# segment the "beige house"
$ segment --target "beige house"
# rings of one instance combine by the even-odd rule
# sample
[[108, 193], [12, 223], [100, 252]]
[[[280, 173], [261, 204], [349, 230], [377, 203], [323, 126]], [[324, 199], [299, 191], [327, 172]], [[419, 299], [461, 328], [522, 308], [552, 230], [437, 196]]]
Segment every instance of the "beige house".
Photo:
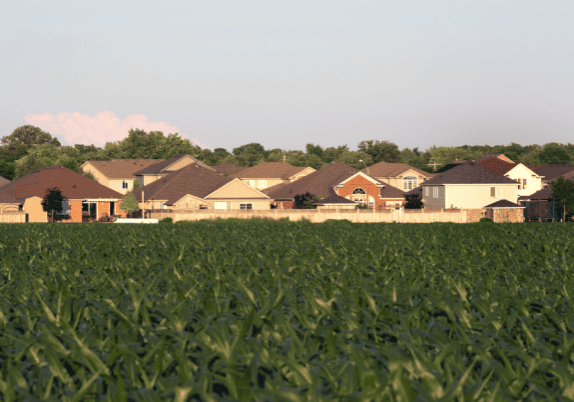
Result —
[[134, 183], [136, 177], [134, 173], [155, 164], [165, 161], [164, 159], [114, 159], [110, 161], [86, 161], [81, 167], [81, 173], [91, 173], [99, 184], [103, 185], [124, 195], [133, 189]]
[[176, 171], [172, 171], [151, 183], [145, 186], [137, 188], [132, 192], [139, 201], [140, 209], [148, 210], [153, 209], [200, 210], [255, 209], [270, 209], [272, 199], [238, 179], [227, 178], [210, 168], [206, 168], [199, 164], [192, 163]]
[[266, 189], [281, 184], [286, 184], [291, 183], [316, 171], [310, 167], [296, 167], [284, 162], [263, 162], [259, 164], [242, 170], [236, 173], [229, 175], [230, 178], [237, 178], [242, 180], [254, 188], [260, 190]]
[[528, 196], [542, 189], [542, 176], [533, 171], [526, 166], [520, 163], [510, 163], [500, 159], [501, 158], [490, 158], [477, 162], [482, 166], [495, 173], [507, 177], [516, 181], [518, 185], [518, 196]]
[[403, 163], [395, 163], [379, 162], [360, 171], [382, 182], [404, 191], [409, 191], [417, 187], [427, 180], [433, 177], [435, 174], [428, 173]]
[[445, 209], [449, 208], [466, 209], [481, 209], [488, 205], [500, 200], [506, 200], [516, 204], [518, 197], [518, 183], [511, 179], [497, 174], [474, 162], [468, 162], [451, 169], [421, 184], [424, 209]]
[[210, 170], [216, 171], [204, 163], [189, 155], [179, 154], [135, 172], [133, 172], [140, 187], [146, 186], [166, 176], [170, 173], [181, 169], [192, 164], [196, 164]]

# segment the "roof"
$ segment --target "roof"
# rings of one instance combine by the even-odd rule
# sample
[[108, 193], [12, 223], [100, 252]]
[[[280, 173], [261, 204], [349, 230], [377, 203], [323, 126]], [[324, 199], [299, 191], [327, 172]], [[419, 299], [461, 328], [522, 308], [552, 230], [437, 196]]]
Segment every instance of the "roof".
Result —
[[497, 174], [502, 175], [506, 174], [507, 172], [511, 170], [519, 164], [517, 163], [510, 163], [502, 160], [496, 157], [484, 159], [482, 161], [476, 160], [480, 165]]
[[430, 179], [420, 184], [423, 186], [429, 185], [450, 184], [518, 184], [513, 180], [495, 173], [475, 162], [469, 162], [457, 166]]
[[406, 194], [405, 192], [395, 187], [385, 183], [381, 189], [380, 190], [380, 198], [384, 199], [389, 198], [404, 198]]
[[0, 176], [0, 187], [1, 187], [11, 182], [11, 181]]
[[216, 166], [212, 166], [213, 169], [219, 173], [224, 174], [230, 175], [236, 173], [248, 168], [244, 167], [238, 166], [228, 163], [223, 163]]
[[102, 198], [122, 199], [124, 195], [98, 183], [95, 181], [60, 165], [55, 165], [47, 168], [36, 170], [24, 176], [5, 185], [0, 189], [0, 193], [5, 193], [21, 201], [26, 198], [34, 196], [44, 197], [47, 189], [56, 187], [60, 188], [63, 195], [69, 199], [84, 199], [89, 198], [93, 199]]
[[525, 208], [517, 204], [507, 200], [500, 200], [488, 205], [482, 208], [496, 208], [494, 209], [503, 208]]
[[229, 177], [244, 179], [273, 179], [271, 178], [288, 179], [308, 168], [309, 167], [297, 167], [284, 162], [262, 162], [257, 165], [250, 167], [230, 175]]
[[[519, 200], [539, 200], [537, 199], [547, 200], [552, 198], [552, 190], [551, 185], [549, 185], [530, 195], [524, 196], [519, 197]], [[574, 174], [567, 174], [563, 176], [566, 180], [574, 181]], [[552, 182], [556, 182], [557, 177], [549, 181]]]
[[318, 197], [326, 198], [335, 193], [333, 187], [357, 173], [358, 170], [340, 162], [336, 161], [306, 176], [291, 183], [277, 185], [269, 188], [263, 191], [271, 198], [276, 199], [292, 199], [297, 195], [308, 192]]
[[323, 205], [342, 204], [358, 204], [357, 202], [353, 201], [350, 200], [336, 194], [332, 194], [318, 202], [314, 203], [314, 205]]
[[133, 173], [137, 176], [151, 174], [149, 175], [166, 174], [170, 171], [163, 171], [168, 167], [184, 157], [188, 157], [192, 159], [196, 163], [208, 169], [213, 170], [211, 167], [209, 167], [202, 162], [193, 157], [189, 155], [183, 154], [178, 154], [162, 161], [139, 170]]
[[409, 191], [404, 193], [404, 196], [409, 195], [413, 195], [413, 194], [418, 196], [418, 197], [422, 198], [422, 186], [419, 185], [419, 186]]
[[114, 159], [110, 161], [99, 161], [91, 160], [86, 162], [91, 164], [109, 179], [136, 179], [134, 173], [150, 166], [164, 161], [166, 159]]
[[412, 170], [426, 177], [433, 177], [429, 173], [408, 165], [404, 163], [389, 163], [382, 161], [361, 170], [361, 172], [365, 173], [372, 177], [396, 177], [409, 170]]
[[574, 170], [574, 165], [568, 164], [548, 164], [537, 168], [533, 169], [537, 175], [543, 176], [543, 180], [549, 181], [559, 176], [561, 176]]
[[503, 156], [507, 158], [504, 154], [500, 153], [496, 154], [486, 154], [481, 156], [474, 161], [477, 162], [482, 162], [482, 161], [487, 159], [496, 158], [500, 160], [503, 160], [498, 158], [501, 156]]
[[153, 199], [158, 200], [167, 200], [167, 205], [172, 205], [183, 197], [188, 194], [199, 198], [203, 198], [228, 182], [233, 180], [225, 177], [211, 169], [206, 168], [196, 163], [192, 163], [184, 168], [170, 172], [165, 176], [143, 187], [139, 187], [133, 190], [133, 193], [140, 202], [142, 201], [142, 191], [144, 194], [144, 201]]

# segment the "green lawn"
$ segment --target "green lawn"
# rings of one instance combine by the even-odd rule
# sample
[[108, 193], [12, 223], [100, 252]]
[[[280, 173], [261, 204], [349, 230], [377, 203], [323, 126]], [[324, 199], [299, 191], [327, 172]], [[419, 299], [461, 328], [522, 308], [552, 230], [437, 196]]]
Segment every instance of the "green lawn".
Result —
[[0, 224], [0, 400], [9, 401], [407, 401], [574, 400], [574, 302], [573, 224], [376, 224], [281, 222], [239, 220], [151, 225], [87, 224]]

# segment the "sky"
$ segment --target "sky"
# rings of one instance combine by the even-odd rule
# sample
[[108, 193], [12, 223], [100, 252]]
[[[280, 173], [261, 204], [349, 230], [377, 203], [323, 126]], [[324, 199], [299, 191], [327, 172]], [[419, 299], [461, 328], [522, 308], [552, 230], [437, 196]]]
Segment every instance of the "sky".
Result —
[[206, 148], [233, 148], [256, 141], [268, 149], [304, 149], [308, 142], [326, 147], [346, 145], [353, 149], [363, 140], [391, 141], [402, 148], [425, 150], [432, 146], [565, 143], [574, 142], [574, 1], [456, 0], [387, 1], [383, 0], [199, 1], [121, 1], [20, 0], [3, 4], [0, 16], [0, 138], [25, 124], [38, 126], [67, 144], [92, 144], [100, 146], [126, 137], [130, 127], [179, 134]]

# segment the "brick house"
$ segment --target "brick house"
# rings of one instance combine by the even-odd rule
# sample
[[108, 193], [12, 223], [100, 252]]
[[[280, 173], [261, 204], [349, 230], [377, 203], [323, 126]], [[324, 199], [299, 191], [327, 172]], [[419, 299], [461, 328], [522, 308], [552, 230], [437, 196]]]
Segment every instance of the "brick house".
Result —
[[41, 202], [48, 188], [59, 187], [63, 195], [69, 199], [63, 203], [63, 210], [59, 214], [67, 216], [66, 222], [82, 222], [82, 212], [85, 211], [91, 214], [94, 218], [99, 219], [105, 214], [126, 217], [126, 213], [120, 210], [119, 204], [123, 195], [84, 176], [60, 165], [55, 165], [47, 168], [36, 170], [1, 187], [0, 192], [0, 208], [12, 207], [24, 212], [28, 215], [28, 222], [48, 222], [48, 214], [42, 210]]
[[405, 198], [405, 193], [399, 189], [369, 176], [360, 171], [335, 186], [335, 190], [338, 195], [367, 206], [368, 208], [377, 210], [405, 205], [404, 204]]

